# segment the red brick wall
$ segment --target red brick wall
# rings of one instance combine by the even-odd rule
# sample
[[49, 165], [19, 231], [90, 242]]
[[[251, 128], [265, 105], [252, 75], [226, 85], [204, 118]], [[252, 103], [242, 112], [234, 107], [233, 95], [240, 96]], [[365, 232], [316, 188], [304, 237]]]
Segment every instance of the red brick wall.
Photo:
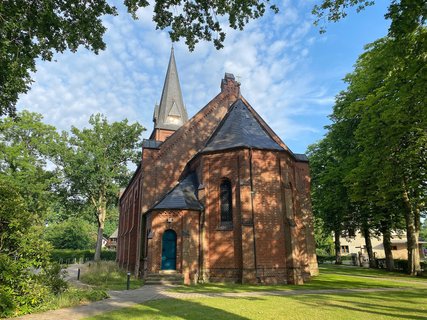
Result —
[[[316, 266], [313, 232], [309, 202], [309, 180], [307, 163], [296, 163], [287, 153], [261, 150], [235, 150], [202, 155], [197, 162], [202, 168], [200, 179], [204, 187], [201, 195], [204, 200], [205, 210], [204, 214], [203, 265], [205, 279], [213, 281], [218, 280], [271, 283], [301, 283], [305, 273], [311, 274]], [[233, 229], [224, 231], [220, 226], [219, 187], [224, 178], [231, 180], [233, 195]]]
[[280, 164], [277, 152], [262, 151], [254, 150], [252, 156], [252, 170], [254, 193], [254, 198], [256, 255], [256, 260], [259, 278], [264, 282], [268, 283], [281, 282], [285, 281], [284, 271], [285, 269], [285, 245], [283, 221], [284, 217], [282, 208], [281, 197], [280, 168]]
[[154, 136], [154, 140], [160, 141], [164, 141], [174, 133], [176, 131], [171, 130], [159, 129], [154, 129], [154, 133], [151, 135]]
[[[203, 175], [200, 179], [204, 186], [205, 207], [204, 240], [204, 268], [205, 272], [210, 279], [221, 278], [229, 278], [230, 281], [236, 281], [239, 276], [238, 272], [241, 267], [241, 236], [239, 233], [241, 222], [239, 213], [240, 211], [240, 202], [238, 198], [239, 179], [238, 174], [239, 170], [237, 161], [239, 151], [226, 153], [209, 155], [203, 155]], [[229, 179], [232, 187], [232, 206], [233, 228], [229, 229], [221, 226], [220, 221], [219, 186], [225, 178]]]
[[169, 229], [174, 230], [177, 235], [176, 270], [184, 275], [185, 284], [193, 283], [197, 280], [199, 271], [199, 220], [200, 212], [191, 210], [169, 210], [165, 211], [154, 211], [149, 213], [150, 217], [146, 228], [151, 230], [153, 235], [152, 239], [148, 239], [147, 273], [158, 273], [161, 269], [162, 241], [162, 237], [165, 231]]

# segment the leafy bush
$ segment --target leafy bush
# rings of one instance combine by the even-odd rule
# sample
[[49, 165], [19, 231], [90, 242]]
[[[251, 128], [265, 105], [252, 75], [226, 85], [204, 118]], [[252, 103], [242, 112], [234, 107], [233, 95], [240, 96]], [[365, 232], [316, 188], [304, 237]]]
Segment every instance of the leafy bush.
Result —
[[45, 229], [44, 238], [51, 243], [57, 249], [89, 249], [95, 246], [96, 240], [96, 232], [88, 222], [82, 219], [76, 218], [70, 218], [70, 219], [63, 221], [51, 224]]
[[[335, 255], [319, 255], [318, 253], [317, 258], [318, 263], [322, 264], [326, 262], [330, 262], [331, 263], [335, 261]], [[342, 255], [341, 257], [341, 261], [349, 261], [352, 259], [351, 256], [352, 255]]]
[[39, 311], [44, 311], [57, 309], [70, 307], [78, 305], [82, 303], [102, 300], [108, 298], [108, 294], [104, 290], [100, 289], [92, 288], [87, 289], [70, 287], [70, 288], [58, 295], [53, 296], [51, 300], [50, 300], [40, 307]]
[[28, 313], [38, 308], [56, 292], [66, 286], [61, 281], [58, 268], [51, 265], [49, 254], [52, 246], [42, 239], [42, 224], [38, 215], [29, 211], [26, 203], [18, 190], [9, 181], [0, 179], [0, 225], [1, 243], [0, 248], [0, 284], [1, 292], [0, 315], [11, 315]]
[[68, 284], [67, 283], [62, 276], [63, 276], [64, 272], [63, 272], [60, 264], [54, 262], [44, 270], [41, 274], [43, 283], [44, 283], [51, 288], [51, 291], [55, 294], [59, 294], [63, 292], [68, 288]]
[[13, 291], [11, 288], [5, 287], [4, 288], [0, 288], [0, 317], [7, 317], [13, 315], [13, 310], [15, 310], [16, 306], [16, 304], [13, 297]]
[[[78, 262], [83, 263], [87, 261], [93, 260], [95, 252], [95, 250], [81, 250], [59, 249], [53, 249], [51, 255], [52, 260], [62, 264], [64, 263], [67, 264]], [[101, 260], [114, 261], [116, 260], [116, 251], [108, 251], [104, 250], [106, 251], [101, 251]]]
[[317, 259], [318, 263], [322, 264], [326, 262], [331, 262], [331, 264], [334, 260], [335, 262], [335, 255], [317, 255]]
[[[394, 265], [396, 270], [401, 271], [405, 273], [407, 273], [409, 269], [408, 268], [408, 260], [398, 259], [399, 260], [394, 260]], [[427, 265], [427, 263], [422, 261], [421, 260], [420, 265], [421, 269], [424, 275], [427, 274], [427, 269], [426, 271]]]
[[395, 269], [403, 272], [406, 273], [408, 272], [408, 260], [404, 260], [398, 259], [400, 260], [394, 260], [394, 265]]

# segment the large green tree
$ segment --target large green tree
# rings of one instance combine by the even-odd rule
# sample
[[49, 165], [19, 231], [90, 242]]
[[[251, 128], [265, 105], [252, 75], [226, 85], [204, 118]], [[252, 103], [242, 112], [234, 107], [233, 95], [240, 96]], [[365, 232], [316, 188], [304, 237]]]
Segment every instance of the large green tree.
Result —
[[[24, 313], [35, 308], [45, 301], [51, 298], [51, 294], [58, 290], [65, 288], [65, 283], [57, 278], [57, 272], [51, 274], [52, 268], [50, 260], [50, 244], [42, 239], [43, 229], [43, 221], [40, 216], [30, 211], [25, 198], [21, 196], [19, 188], [9, 180], [3, 180], [4, 176], [0, 176], [0, 293], [0, 317], [9, 316], [18, 313]], [[55, 286], [51, 286], [48, 280], [49, 274], [57, 279]], [[33, 271], [38, 269], [38, 273]]]
[[140, 145], [140, 135], [144, 128], [137, 123], [129, 124], [127, 120], [109, 123], [103, 115], [92, 115], [89, 121], [90, 128], [80, 129], [72, 127], [70, 133], [64, 132], [59, 150], [59, 156], [56, 162], [63, 174], [63, 187], [67, 192], [70, 200], [78, 199], [93, 210], [98, 226], [97, 242], [95, 256], [97, 262], [100, 258], [102, 239], [108, 207], [116, 205], [120, 187], [126, 184], [131, 176], [128, 167], [129, 162], [137, 162]]
[[23, 111], [17, 115], [15, 119], [8, 117], [0, 119], [0, 174], [3, 180], [8, 180], [11, 184], [16, 186], [20, 191], [20, 195], [24, 197], [30, 211], [39, 214], [46, 214], [53, 201], [52, 187], [56, 182], [56, 174], [52, 165], [49, 170], [49, 159], [53, 159], [55, 148], [54, 144], [58, 136], [55, 128], [42, 122], [42, 117], [40, 114]]
[[88, 221], [81, 218], [76, 218], [74, 217], [69, 219], [55, 223], [48, 224], [45, 229], [43, 238], [48, 241], [57, 249], [92, 249], [96, 240], [96, 229], [94, 224], [90, 224]]
[[[117, 15], [117, 10], [114, 6], [112, 0], [74, 0], [70, 1], [52, 0], [7, 0], [0, 2], [0, 115], [8, 114], [14, 115], [18, 95], [28, 91], [32, 81], [31, 72], [36, 72], [36, 59], [51, 60], [55, 52], [63, 52], [67, 50], [74, 52], [81, 46], [91, 50], [97, 53], [105, 48], [103, 37], [106, 29], [101, 18], [106, 15]], [[157, 29], [167, 29], [173, 42], [183, 37], [189, 49], [193, 50], [197, 42], [201, 40], [212, 41], [217, 49], [222, 47], [226, 35], [218, 20], [225, 16], [231, 28], [242, 30], [250, 20], [258, 18], [263, 15], [268, 6], [277, 11], [275, 5], [269, 6], [269, 0], [232, 0], [228, 1], [216, 0], [212, 1], [202, 0], [182, 0], [172, 1], [156, 0], [154, 4], [153, 18]], [[129, 12], [135, 19], [138, 9], [149, 7], [149, 0], [123, 0]]]
[[[358, 60], [354, 71], [345, 78], [348, 86], [337, 98], [332, 117], [333, 122], [325, 139], [335, 155], [339, 155], [340, 160], [331, 172], [341, 169], [343, 173], [342, 188], [348, 190], [347, 194], [358, 207], [356, 218], [362, 228], [367, 227], [382, 233], [389, 268], [393, 268], [390, 237], [393, 230], [401, 228], [404, 219], [407, 231], [409, 268], [411, 275], [419, 272], [418, 236], [420, 229], [420, 217], [426, 208], [427, 187], [426, 183], [427, 169], [427, 116], [425, 88], [427, 87], [427, 29], [421, 26], [413, 32], [399, 38], [389, 37], [377, 41], [367, 46], [366, 51]], [[326, 171], [321, 174], [332, 175]]]
[[[38, 307], [43, 301], [50, 299], [52, 293], [56, 293], [64, 287], [64, 283], [57, 278], [59, 269], [53, 268], [50, 262], [50, 244], [42, 239], [44, 228], [44, 223], [53, 202], [52, 191], [54, 185], [57, 181], [55, 171], [48, 169], [48, 160], [52, 158], [54, 147], [53, 142], [58, 136], [54, 127], [44, 124], [41, 115], [24, 111], [18, 114], [16, 119], [6, 118], [0, 119], [0, 291], [0, 316], [6, 316], [26, 312]], [[40, 273], [34, 273], [35, 268]]]
[[348, 232], [353, 233], [355, 228], [354, 219], [355, 206], [351, 203], [347, 189], [343, 182], [346, 173], [342, 156], [336, 146], [332, 137], [329, 133], [322, 141], [309, 147], [308, 154], [310, 160], [310, 164], [312, 180], [312, 194], [313, 210], [315, 217], [323, 220], [323, 231], [327, 234], [333, 232], [334, 236], [335, 260], [335, 264], [341, 264], [341, 251], [340, 238], [343, 234]]

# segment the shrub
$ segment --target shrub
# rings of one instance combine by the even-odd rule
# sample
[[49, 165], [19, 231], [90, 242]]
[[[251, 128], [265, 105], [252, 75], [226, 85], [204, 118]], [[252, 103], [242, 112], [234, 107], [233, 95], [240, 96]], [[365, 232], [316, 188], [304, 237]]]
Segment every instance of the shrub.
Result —
[[89, 249], [94, 246], [96, 239], [96, 233], [88, 222], [82, 219], [76, 218], [70, 218], [70, 219], [63, 221], [55, 223], [49, 225], [45, 230], [44, 238], [51, 243], [57, 249]]
[[12, 289], [7, 287], [2, 287], [4, 288], [0, 288], [0, 317], [5, 317], [12, 316], [13, 312], [16, 308], [16, 304], [13, 298], [13, 291]]
[[318, 263], [322, 264], [326, 262], [328, 262], [333, 263], [331, 262], [335, 261], [335, 255], [317, 255], [317, 259]]
[[23, 197], [9, 182], [0, 179], [0, 231], [2, 244], [0, 251], [0, 285], [1, 291], [0, 315], [11, 315], [27, 313], [40, 307], [43, 303], [51, 298], [55, 291], [62, 287], [57, 267], [52, 267], [49, 258], [51, 245], [42, 239], [42, 225], [38, 215], [29, 211]]
[[404, 260], [398, 259], [400, 260], [394, 260], [394, 265], [395, 269], [403, 272], [406, 273], [408, 272], [408, 260]]
[[55, 294], [59, 294], [63, 292], [68, 288], [68, 284], [67, 283], [63, 278], [64, 271], [62, 271], [61, 265], [58, 263], [54, 262], [44, 270], [41, 274], [43, 278], [43, 283], [44, 283], [50, 287], [52, 292]]

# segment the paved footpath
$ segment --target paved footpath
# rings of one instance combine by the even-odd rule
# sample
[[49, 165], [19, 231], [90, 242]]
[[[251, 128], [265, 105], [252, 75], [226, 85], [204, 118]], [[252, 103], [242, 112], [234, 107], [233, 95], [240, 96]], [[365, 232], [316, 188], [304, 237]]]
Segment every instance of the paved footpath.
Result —
[[[228, 293], [208, 293], [176, 292], [168, 291], [171, 287], [162, 285], [151, 285], [149, 286], [144, 286], [138, 289], [123, 291], [108, 291], [110, 298], [100, 301], [84, 305], [80, 305], [75, 307], [55, 310], [37, 314], [31, 314], [16, 318], [13, 320], [74, 320], [81, 319], [114, 310], [131, 306], [152, 300], [165, 299], [189, 299], [202, 298], [225, 297], [235, 298], [242, 297], [277, 296], [288, 296], [314, 294], [326, 294], [370, 292], [392, 291], [405, 290], [404, 288], [382, 288], [360, 289], [335, 289], [313, 290], [308, 289], [284, 291], [268, 291]], [[68, 279], [75, 284], [78, 265], [68, 267]]]

